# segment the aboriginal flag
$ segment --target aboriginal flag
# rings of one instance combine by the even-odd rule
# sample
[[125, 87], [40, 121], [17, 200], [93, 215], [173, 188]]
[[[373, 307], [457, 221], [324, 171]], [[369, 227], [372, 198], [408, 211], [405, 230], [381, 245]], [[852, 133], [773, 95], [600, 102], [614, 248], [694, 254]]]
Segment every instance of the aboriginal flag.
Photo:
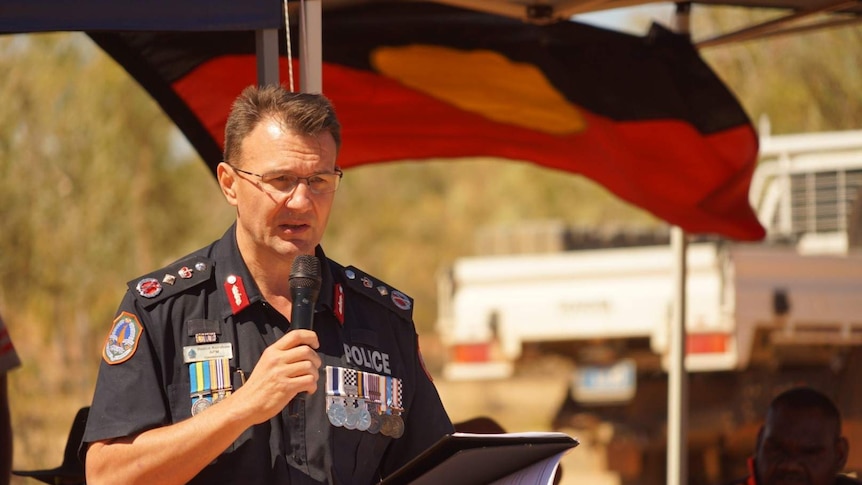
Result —
[[[323, 11], [323, 93], [332, 100], [343, 126], [343, 146], [338, 163], [345, 168], [377, 162], [486, 156], [525, 161], [594, 179], [618, 196], [691, 233], [713, 233], [740, 240], [759, 240], [765, 235], [748, 202], [748, 189], [757, 158], [757, 136], [748, 118], [733, 95], [698, 55], [689, 38], [656, 26], [643, 38], [568, 21], [537, 25], [510, 18], [432, 3], [404, 2], [372, 3]], [[143, 85], [177, 124], [212, 169], [220, 162], [226, 116], [233, 100], [245, 86], [257, 83], [254, 32], [87, 32]], [[283, 45], [279, 77], [287, 84], [288, 62]], [[298, 52], [294, 52], [295, 77], [298, 71]], [[299, 38], [290, 43], [298, 51]]]

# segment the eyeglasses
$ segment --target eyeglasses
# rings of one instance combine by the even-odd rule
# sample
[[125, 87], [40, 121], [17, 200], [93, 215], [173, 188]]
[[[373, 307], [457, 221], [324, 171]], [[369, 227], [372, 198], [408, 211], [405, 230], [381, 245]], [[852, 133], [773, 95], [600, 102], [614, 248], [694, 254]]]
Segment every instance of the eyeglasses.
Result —
[[248, 175], [258, 177], [264, 189], [271, 193], [289, 194], [292, 193], [301, 181], [305, 181], [311, 192], [315, 194], [325, 194], [334, 192], [338, 189], [340, 181], [343, 175], [342, 170], [337, 168], [331, 173], [319, 173], [306, 177], [301, 177], [289, 172], [274, 172], [263, 174], [259, 174], [241, 169], [234, 166], [230, 165], [233, 170]]

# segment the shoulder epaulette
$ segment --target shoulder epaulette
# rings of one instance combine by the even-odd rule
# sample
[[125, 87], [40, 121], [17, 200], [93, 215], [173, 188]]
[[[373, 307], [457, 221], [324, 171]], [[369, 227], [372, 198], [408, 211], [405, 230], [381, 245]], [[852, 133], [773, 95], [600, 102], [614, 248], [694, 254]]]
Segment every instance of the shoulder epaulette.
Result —
[[161, 269], [128, 282], [129, 289], [145, 307], [149, 306], [177, 294], [181, 293], [210, 279], [213, 267], [213, 261], [202, 256], [192, 256], [181, 260]]
[[404, 293], [385, 283], [352, 266], [349, 266], [343, 269], [345, 279], [348, 287], [357, 293], [361, 294], [382, 305], [408, 321], [412, 321], [413, 299]]

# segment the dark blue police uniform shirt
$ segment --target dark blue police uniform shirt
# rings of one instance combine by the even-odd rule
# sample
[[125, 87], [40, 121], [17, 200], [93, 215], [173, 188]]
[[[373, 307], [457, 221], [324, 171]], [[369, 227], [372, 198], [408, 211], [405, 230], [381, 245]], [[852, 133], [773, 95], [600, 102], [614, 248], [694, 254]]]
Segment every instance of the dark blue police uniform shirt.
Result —
[[[375, 483], [409, 461], [453, 429], [436, 390], [421, 362], [416, 331], [412, 319], [412, 301], [382, 282], [354, 268], [345, 268], [326, 258], [319, 246], [316, 254], [322, 261], [323, 285], [315, 307], [314, 328], [318, 335], [323, 362], [317, 392], [307, 397], [301, 410], [290, 406], [271, 419], [246, 430], [219, 458], [203, 470], [191, 483], [281, 484], [320, 483], [351, 484]], [[229, 361], [233, 390], [241, 386], [240, 370], [249, 376], [264, 349], [287, 332], [289, 321], [265, 302], [236, 246], [235, 224], [218, 241], [152, 274], [132, 281], [118, 311], [118, 320], [133, 315], [144, 329], [136, 337], [135, 348], [117, 364], [102, 360], [84, 443], [132, 435], [191, 418], [189, 364], [184, 363], [183, 348], [196, 345], [195, 332], [208, 328], [219, 343], [231, 342], [233, 358]], [[329, 365], [402, 379], [404, 435], [399, 438], [331, 425], [326, 414], [325, 366]]]

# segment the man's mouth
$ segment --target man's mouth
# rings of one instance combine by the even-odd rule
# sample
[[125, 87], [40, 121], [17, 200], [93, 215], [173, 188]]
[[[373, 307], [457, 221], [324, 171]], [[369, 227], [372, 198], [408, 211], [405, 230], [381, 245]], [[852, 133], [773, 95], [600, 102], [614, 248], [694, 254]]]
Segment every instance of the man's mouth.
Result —
[[808, 480], [806, 476], [802, 474], [792, 473], [784, 474], [776, 477], [775, 484], [781, 485], [788, 484], [788, 485], [795, 484], [795, 485], [802, 484], [809, 484]]
[[293, 231], [298, 231], [303, 230], [308, 228], [310, 226], [307, 224], [284, 224], [280, 225], [284, 230]]

